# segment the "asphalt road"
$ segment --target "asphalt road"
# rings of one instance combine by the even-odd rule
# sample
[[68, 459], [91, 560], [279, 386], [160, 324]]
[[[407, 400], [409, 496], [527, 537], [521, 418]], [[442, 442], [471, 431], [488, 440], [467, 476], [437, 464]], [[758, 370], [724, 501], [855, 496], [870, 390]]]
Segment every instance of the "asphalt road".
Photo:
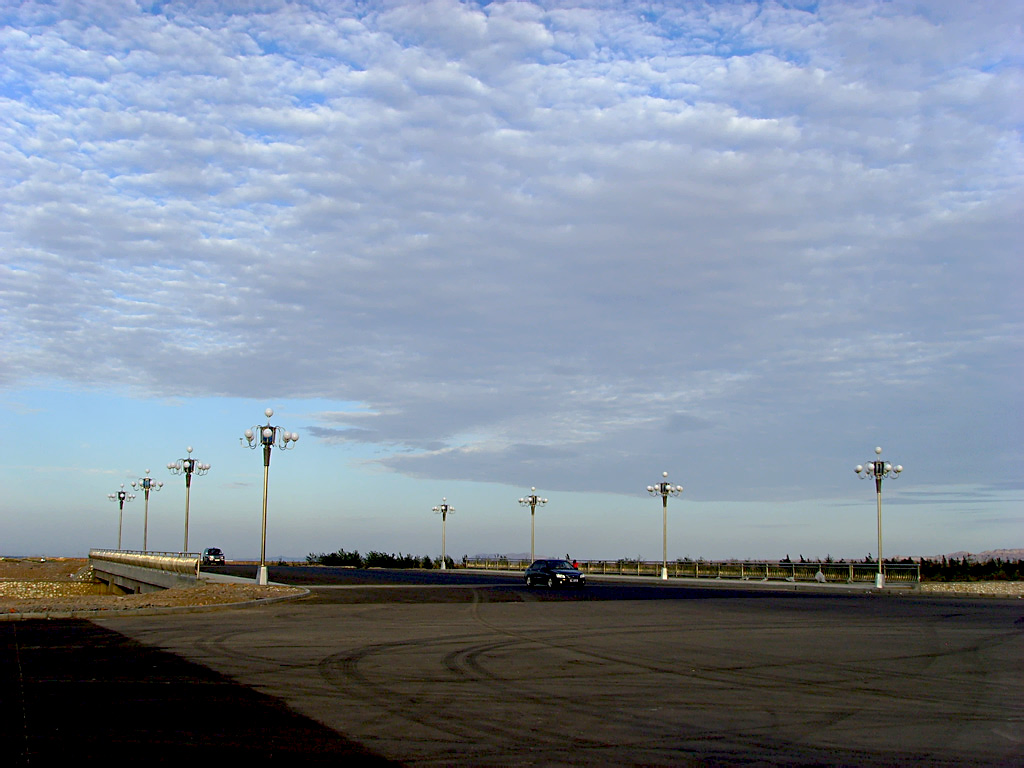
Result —
[[[310, 597], [261, 607], [182, 615], [125, 617], [83, 623], [114, 643], [129, 666], [138, 657], [157, 679], [186, 680], [191, 673], [204, 684], [183, 687], [181, 706], [154, 709], [168, 732], [178, 728], [212, 750], [235, 744], [246, 761], [265, 748], [281, 756], [347, 754], [417, 766], [808, 765], [1024, 765], [1024, 606], [1021, 601], [944, 599], [851, 592], [828, 594], [650, 584], [595, 584], [579, 591], [526, 590], [519, 578], [470, 574], [287, 568], [287, 575], [272, 569], [270, 578], [311, 588]], [[124, 730], [146, 720], [155, 691], [118, 677], [113, 662], [94, 679], [113, 678], [105, 701]], [[90, 646], [73, 626], [58, 634], [87, 670]], [[45, 642], [14, 644], [21, 658], [46, 655]], [[23, 700], [34, 700], [35, 678], [22, 674]]]

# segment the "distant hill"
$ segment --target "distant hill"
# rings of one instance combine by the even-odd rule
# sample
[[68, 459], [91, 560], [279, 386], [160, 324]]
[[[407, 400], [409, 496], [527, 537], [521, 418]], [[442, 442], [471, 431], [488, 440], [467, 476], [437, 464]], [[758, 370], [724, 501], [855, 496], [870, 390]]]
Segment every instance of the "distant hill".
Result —
[[969, 562], [977, 562], [982, 563], [998, 559], [1004, 561], [1013, 561], [1024, 560], [1024, 548], [1016, 549], [999, 549], [980, 552], [974, 552], [960, 551], [943, 555], [928, 556], [927, 559], [932, 560], [941, 560], [944, 556], [947, 560], [954, 559], [962, 560], [966, 557]]

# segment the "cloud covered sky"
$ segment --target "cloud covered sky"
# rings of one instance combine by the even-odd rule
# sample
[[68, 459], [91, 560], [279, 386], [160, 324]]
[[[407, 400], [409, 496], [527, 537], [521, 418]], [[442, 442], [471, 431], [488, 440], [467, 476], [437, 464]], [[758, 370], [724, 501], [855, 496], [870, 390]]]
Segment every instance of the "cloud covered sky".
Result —
[[887, 487], [889, 555], [1024, 546], [1021, 263], [1024, 12], [1018, 3], [800, 2], [140, 2], [113, 1], [0, 5], [0, 421], [8, 438], [0, 449], [0, 551], [23, 553], [108, 546], [115, 514], [104, 495], [154, 466], [169, 485], [152, 507], [161, 548], [176, 549], [183, 491], [163, 467], [190, 443], [214, 468], [193, 497], [196, 546], [218, 544], [239, 557], [259, 551], [260, 462], [234, 441], [270, 404], [302, 438], [296, 450], [273, 460], [270, 551], [298, 555], [341, 547], [438, 554], [440, 534], [429, 510], [445, 494], [460, 512], [448, 525], [449, 554], [529, 551], [529, 516], [515, 501], [533, 485], [552, 501], [538, 517], [538, 547], [581, 557], [661, 556], [661, 505], [643, 490], [665, 470], [687, 489], [673, 509], [669, 556], [772, 557], [793, 554], [860, 556], [875, 551], [874, 491], [851, 472], [879, 446], [908, 469]]

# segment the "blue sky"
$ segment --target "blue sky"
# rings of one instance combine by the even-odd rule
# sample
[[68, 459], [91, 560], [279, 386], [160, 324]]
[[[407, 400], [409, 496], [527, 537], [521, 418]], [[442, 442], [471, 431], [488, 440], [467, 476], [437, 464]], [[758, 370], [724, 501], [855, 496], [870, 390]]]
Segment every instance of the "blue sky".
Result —
[[[635, 3], [279, 2], [0, 4], [0, 427], [0, 554], [73, 555], [117, 543], [117, 508], [106, 496], [149, 470], [166, 485], [149, 500], [150, 549], [181, 548], [185, 483], [165, 470], [188, 446], [213, 469], [193, 484], [189, 541], [239, 558], [259, 555], [262, 464], [238, 439], [268, 408], [301, 441], [271, 463], [268, 557], [344, 549], [440, 554], [440, 518], [430, 511], [445, 496], [456, 509], [446, 528], [449, 555], [529, 552], [530, 516], [516, 501], [533, 486], [551, 502], [537, 513], [537, 554], [661, 558], [661, 506], [643, 490], [664, 472], [687, 490], [669, 503], [669, 557], [861, 557], [876, 550], [874, 489], [852, 473], [880, 445], [906, 472], [885, 486], [885, 554], [926, 554], [1023, 546], [1022, 411], [1022, 7], [1007, 2]], [[142, 497], [125, 507], [124, 546], [141, 547]]]

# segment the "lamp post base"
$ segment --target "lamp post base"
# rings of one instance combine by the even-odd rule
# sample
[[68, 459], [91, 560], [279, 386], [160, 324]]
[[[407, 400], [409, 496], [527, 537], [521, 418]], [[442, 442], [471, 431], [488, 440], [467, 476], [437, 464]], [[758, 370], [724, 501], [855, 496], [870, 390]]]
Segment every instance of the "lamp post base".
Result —
[[446, 562], [443, 558], [440, 565], [440, 569], [442, 570], [446, 570]]
[[882, 589], [885, 585], [885, 576], [881, 573], [877, 573], [875, 580], [875, 587], [878, 589]]
[[659, 577], [663, 580], [667, 580], [668, 576], [667, 567], [663, 566], [661, 570], [661, 577]]
[[262, 565], [258, 567], [256, 583], [259, 585], [264, 586], [268, 584], [268, 569], [266, 565]]

